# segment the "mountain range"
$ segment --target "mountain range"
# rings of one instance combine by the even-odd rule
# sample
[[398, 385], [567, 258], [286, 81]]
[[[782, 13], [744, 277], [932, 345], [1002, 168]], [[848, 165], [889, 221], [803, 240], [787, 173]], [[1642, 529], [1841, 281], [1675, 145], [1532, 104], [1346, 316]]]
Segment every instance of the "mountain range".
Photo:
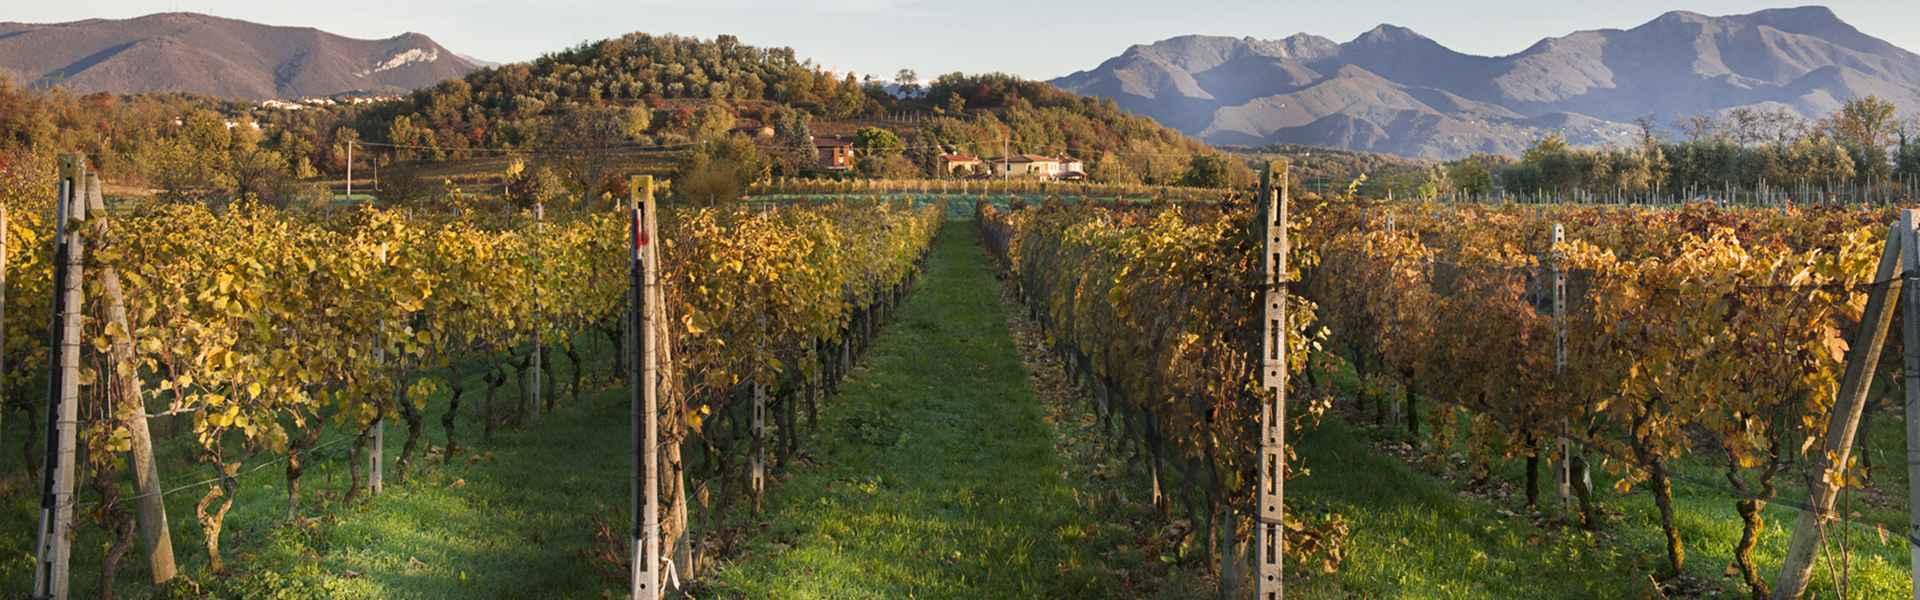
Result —
[[37, 89], [58, 86], [80, 92], [122, 93], [176, 91], [247, 100], [317, 97], [348, 93], [386, 94], [410, 90], [455, 78], [485, 65], [450, 51], [423, 34], [407, 33], [381, 40], [354, 39], [310, 28], [271, 26], [192, 13], [164, 13], [123, 20], [94, 19], [50, 24], [0, 22], [0, 74]]
[[1547, 133], [1558, 133], [1573, 143], [1592, 146], [1632, 142], [1640, 133], [1635, 121], [1649, 117], [1663, 125], [1693, 115], [1718, 114], [1738, 108], [1792, 111], [1807, 119], [1828, 115], [1848, 100], [1873, 95], [1893, 102], [1904, 115], [1920, 109], [1920, 56], [1861, 32], [1824, 7], [1802, 7], [1723, 16], [1673, 11], [1632, 29], [1598, 29], [1544, 39], [1513, 55], [1492, 57], [1463, 54], [1406, 28], [1383, 24], [1345, 43], [1303, 33], [1277, 40], [1193, 35], [1135, 46], [1094, 68], [1051, 81], [1068, 92], [1114, 99], [1121, 108], [1146, 115], [1216, 145], [1307, 144], [1430, 158], [1453, 158], [1479, 152], [1516, 154]]

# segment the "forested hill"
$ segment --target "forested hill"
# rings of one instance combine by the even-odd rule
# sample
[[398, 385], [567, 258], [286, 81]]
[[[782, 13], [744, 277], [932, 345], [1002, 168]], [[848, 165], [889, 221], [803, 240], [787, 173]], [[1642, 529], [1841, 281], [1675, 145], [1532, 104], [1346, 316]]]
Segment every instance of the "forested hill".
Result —
[[[858, 174], [879, 177], [945, 175], [935, 164], [939, 154], [1001, 155], [1004, 146], [1015, 152], [1084, 158], [1091, 179], [1120, 182], [1173, 183], [1187, 178], [1194, 155], [1223, 156], [1209, 147], [1145, 118], [1124, 113], [1112, 101], [1077, 97], [1047, 85], [1000, 74], [942, 76], [924, 85], [908, 74], [884, 81], [831, 73], [785, 48], [758, 48], [724, 35], [714, 39], [638, 33], [581, 45], [528, 62], [491, 67], [416, 92], [403, 102], [366, 111], [355, 124], [365, 141], [395, 145], [395, 161], [459, 160], [506, 148], [611, 148], [721, 146], [711, 150], [764, 175], [798, 175], [810, 166], [812, 135], [853, 135], [870, 126], [893, 135], [863, 135]], [[1251, 181], [1245, 169], [1235, 163], [1226, 170], [1233, 182]], [[753, 141], [754, 156], [738, 156], [747, 150], [737, 137]], [[611, 177], [574, 173], [599, 180], [590, 187], [609, 184]]]
[[577, 46], [530, 62], [485, 68], [382, 103], [299, 104], [233, 101], [186, 94], [75, 94], [65, 88], [35, 89], [0, 76], [0, 164], [48, 164], [54, 152], [86, 152], [117, 195], [217, 202], [250, 196], [276, 204], [324, 204], [343, 188], [351, 164], [357, 190], [375, 190], [381, 202], [429, 201], [465, 189], [492, 195], [505, 188], [518, 203], [622, 194], [624, 175], [643, 171], [670, 178], [673, 191], [706, 198], [733, 198], [747, 183], [771, 176], [822, 175], [811, 139], [834, 136], [853, 141], [859, 155], [846, 176], [889, 178], [947, 177], [938, 157], [944, 152], [989, 157], [1011, 152], [1082, 158], [1089, 177], [1098, 181], [1217, 186], [1252, 182], [1245, 165], [1173, 130], [1122, 112], [1111, 101], [1084, 98], [1007, 75], [946, 75], [924, 84], [911, 77], [867, 81], [825, 71], [786, 48], [756, 49], [726, 35], [712, 40], [636, 34]]

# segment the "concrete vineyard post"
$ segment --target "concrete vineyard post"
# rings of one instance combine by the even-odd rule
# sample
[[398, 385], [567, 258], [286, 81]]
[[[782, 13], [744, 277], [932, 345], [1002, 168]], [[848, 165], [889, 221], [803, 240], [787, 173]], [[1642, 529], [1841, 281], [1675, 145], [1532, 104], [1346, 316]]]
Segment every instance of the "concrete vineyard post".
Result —
[[[1554, 331], [1554, 376], [1557, 381], [1563, 376], [1567, 360], [1566, 275], [1563, 267], [1564, 257], [1558, 247], [1565, 241], [1563, 224], [1555, 223], [1552, 229], [1552, 315]], [[1557, 492], [1564, 506], [1571, 502], [1571, 483], [1574, 475], [1572, 465], [1572, 444], [1569, 439], [1571, 431], [1571, 420], [1563, 420], [1562, 433], [1558, 441], [1559, 460], [1556, 466]]]
[[81, 321], [84, 310], [83, 273], [84, 241], [71, 226], [85, 219], [86, 205], [79, 199], [87, 172], [84, 156], [70, 153], [59, 158], [59, 177], [57, 185], [54, 271], [55, 288], [50, 329], [47, 446], [45, 458], [33, 597], [65, 600], [69, 593], [69, 565], [75, 473]]
[[1869, 293], [1867, 304], [1847, 349], [1845, 370], [1825, 432], [1822, 451], [1815, 455], [1809, 483], [1808, 509], [1799, 513], [1772, 596], [1776, 600], [1796, 599], [1803, 595], [1811, 577], [1816, 553], [1820, 550], [1827, 523], [1834, 518], [1832, 511], [1840, 486], [1835, 485], [1848, 462], [1872, 378], [1889, 332], [1894, 310], [1901, 300], [1901, 286], [1891, 285], [1896, 275], [1902, 275], [1915, 264], [1909, 257], [1915, 250], [1915, 210], [1907, 209], [1890, 229], [1884, 250], [1872, 281], [1877, 283]]
[[659, 503], [658, 374], [661, 341], [653, 311], [660, 299], [656, 237], [656, 205], [651, 176], [639, 176], [632, 179], [630, 189], [637, 195], [629, 217], [631, 314], [639, 338], [630, 393], [633, 461], [632, 492], [634, 523], [631, 545], [630, 597], [636, 600], [656, 600], [662, 597], [661, 579]]
[[1284, 513], [1283, 498], [1284, 482], [1286, 362], [1286, 258], [1288, 243], [1286, 226], [1288, 216], [1286, 166], [1269, 165], [1262, 184], [1256, 229], [1262, 232], [1264, 284], [1262, 288], [1262, 315], [1263, 331], [1261, 353], [1262, 376], [1261, 459], [1259, 470], [1259, 505], [1256, 552], [1258, 599], [1277, 600], [1283, 596]]
[[1906, 267], [1901, 270], [1906, 301], [1903, 305], [1904, 396], [1905, 406], [1905, 427], [1909, 483], [1909, 533], [1907, 537], [1910, 554], [1910, 573], [1913, 577], [1912, 598], [1920, 600], [1920, 537], [1920, 489], [1920, 454], [1920, 419], [1911, 415], [1920, 415], [1920, 303], [1913, 300], [1920, 295], [1920, 279], [1909, 273], [1920, 266], [1920, 234], [1915, 234], [1914, 209], [1903, 210], [1900, 233], [1906, 236], [1906, 242], [1900, 250]]

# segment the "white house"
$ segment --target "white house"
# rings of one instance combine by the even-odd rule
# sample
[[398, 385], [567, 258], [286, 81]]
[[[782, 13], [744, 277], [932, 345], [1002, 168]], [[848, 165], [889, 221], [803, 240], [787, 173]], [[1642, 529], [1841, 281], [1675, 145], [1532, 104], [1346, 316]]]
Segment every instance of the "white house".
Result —
[[1064, 179], [1076, 174], [1084, 175], [1084, 163], [1080, 159], [1069, 157], [1057, 157], [1028, 154], [1017, 154], [1010, 157], [987, 159], [987, 163], [995, 176], [1030, 177], [1045, 179]]

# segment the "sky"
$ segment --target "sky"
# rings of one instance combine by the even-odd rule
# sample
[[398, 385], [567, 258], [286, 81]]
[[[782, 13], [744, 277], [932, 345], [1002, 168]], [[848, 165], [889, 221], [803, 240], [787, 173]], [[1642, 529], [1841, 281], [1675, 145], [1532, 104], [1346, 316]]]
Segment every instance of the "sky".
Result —
[[[17, 2], [0, 12], [0, 21], [55, 22], [92, 18], [125, 18], [157, 12], [191, 11], [276, 25], [309, 26], [356, 38], [383, 38], [410, 31], [424, 33], [458, 53], [496, 62], [523, 61], [579, 43], [637, 31], [710, 37], [729, 33], [754, 46], [788, 46], [826, 68], [889, 77], [902, 67], [916, 70], [924, 80], [946, 72], [1005, 72], [1045, 80], [1092, 67], [1134, 45], [1191, 33], [1278, 39], [1302, 31], [1344, 42], [1383, 22], [1408, 27], [1458, 51], [1489, 56], [1518, 52], [1540, 39], [1583, 29], [1632, 27], [1673, 9], [1714, 15], [1743, 13], [1770, 7], [1805, 5], [1809, 2], [1589, 0], [1282, 0], [1227, 2], [1212, 0], [827, 0], [814, 2], [739, 0], [333, 0], [293, 2], [270, 0], [63, 0], [59, 2]], [[1920, 0], [1831, 0], [1825, 4], [1857, 29], [1913, 51], [1920, 49]]]

